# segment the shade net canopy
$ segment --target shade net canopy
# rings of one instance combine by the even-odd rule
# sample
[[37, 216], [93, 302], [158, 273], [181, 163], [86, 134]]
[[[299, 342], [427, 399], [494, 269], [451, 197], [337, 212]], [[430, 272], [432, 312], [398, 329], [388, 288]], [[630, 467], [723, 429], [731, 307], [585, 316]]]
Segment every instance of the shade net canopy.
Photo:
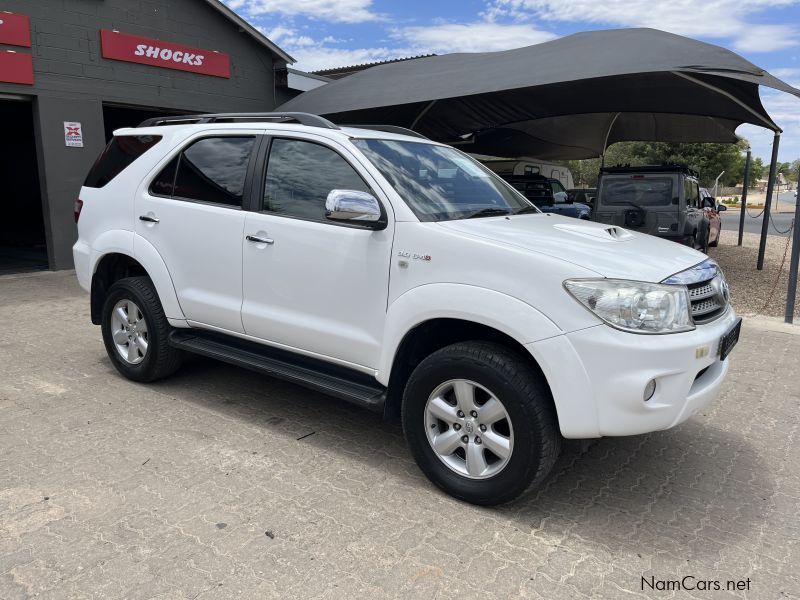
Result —
[[580, 159], [600, 156], [609, 144], [620, 141], [709, 142], [736, 142], [735, 129], [745, 122], [780, 131], [761, 103], [758, 87], [762, 85], [799, 96], [800, 91], [732, 52], [721, 47], [653, 29], [624, 29], [579, 33], [545, 43], [501, 52], [447, 54], [376, 66], [302, 94], [281, 106], [279, 110], [307, 112], [323, 115], [340, 124], [388, 124], [410, 128], [435, 140], [452, 143], [469, 152], [506, 156], [529, 155], [547, 159]]

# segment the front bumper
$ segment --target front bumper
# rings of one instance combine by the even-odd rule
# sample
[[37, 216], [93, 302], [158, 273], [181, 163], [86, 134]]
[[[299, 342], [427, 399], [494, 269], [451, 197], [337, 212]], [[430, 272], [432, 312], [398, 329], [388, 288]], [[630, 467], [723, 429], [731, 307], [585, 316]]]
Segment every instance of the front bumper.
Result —
[[[716, 398], [729, 368], [729, 360], [720, 361], [718, 350], [720, 340], [738, 320], [735, 311], [730, 307], [723, 316], [690, 332], [664, 335], [640, 335], [623, 332], [606, 325], [600, 325], [530, 344], [526, 346], [542, 368], [553, 393], [562, 434], [568, 438], [633, 435], [670, 428], [684, 421], [705, 407]], [[650, 400], [644, 402], [643, 395], [647, 382], [656, 379], [656, 391]]]

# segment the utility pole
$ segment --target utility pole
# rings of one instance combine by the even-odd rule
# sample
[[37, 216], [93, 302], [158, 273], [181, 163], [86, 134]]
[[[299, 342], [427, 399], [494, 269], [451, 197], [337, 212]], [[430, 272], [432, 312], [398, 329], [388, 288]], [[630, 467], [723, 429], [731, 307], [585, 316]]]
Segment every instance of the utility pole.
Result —
[[743, 236], [743, 232], [746, 214], [747, 198], [749, 183], [749, 177], [751, 158], [751, 150], [749, 147], [747, 150], [743, 179], [743, 188], [741, 200], [741, 208], [738, 239], [738, 246], [742, 246]]
[[762, 270], [763, 266], [768, 230], [770, 222], [771, 202], [776, 177], [778, 157], [778, 151], [781, 135], [780, 131], [776, 131], [773, 140], [771, 161], [766, 195], [765, 206], [763, 214], [762, 229], [757, 262], [757, 270]]
[[[795, 305], [797, 289], [798, 271], [798, 264], [800, 261], [800, 197], [795, 200], [795, 210], [793, 234], [791, 259], [790, 262], [788, 287], [785, 316], [785, 322], [791, 324], [793, 323]], [[800, 186], [800, 169], [798, 169], [798, 186]]]

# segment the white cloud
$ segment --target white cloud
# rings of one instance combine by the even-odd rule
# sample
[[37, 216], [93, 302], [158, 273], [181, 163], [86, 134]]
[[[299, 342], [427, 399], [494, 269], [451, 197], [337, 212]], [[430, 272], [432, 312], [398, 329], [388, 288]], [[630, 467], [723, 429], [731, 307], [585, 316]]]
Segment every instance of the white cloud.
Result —
[[477, 22], [466, 24], [449, 23], [426, 26], [418, 26], [394, 30], [394, 36], [404, 41], [418, 53], [478, 52], [503, 50], [536, 44], [553, 39], [557, 36], [528, 24], [504, 24], [493, 22]]
[[373, 0], [227, 0], [227, 4], [233, 9], [241, 12], [249, 17], [254, 17], [266, 14], [275, 14], [287, 17], [301, 16], [311, 19], [323, 21], [345, 23], [358, 23], [379, 20], [380, 16], [371, 10]]
[[[761, 100], [767, 112], [783, 131], [779, 148], [779, 160], [784, 163], [800, 157], [800, 98], [787, 93], [769, 89], [761, 88]], [[741, 135], [750, 141], [754, 156], [760, 156], [767, 164], [770, 159], [773, 132], [753, 125], [742, 125], [737, 130], [737, 134]], [[774, 69], [773, 74], [780, 73], [784, 76], [792, 76], [800, 78], [800, 69]], [[800, 81], [789, 81], [796, 87], [800, 85]]]
[[297, 69], [307, 71], [312, 71], [371, 62], [386, 60], [409, 54], [409, 50], [382, 47], [364, 48], [342, 48], [334, 45], [342, 41], [330, 36], [317, 40], [299, 32], [296, 28], [286, 24], [281, 24], [271, 29], [259, 27], [261, 32], [297, 59], [297, 63], [291, 66]]
[[488, 18], [510, 17], [522, 21], [532, 18], [566, 22], [577, 22], [634, 27], [651, 27], [687, 36], [731, 40], [735, 49], [747, 52], [766, 52], [797, 45], [800, 32], [795, 24], [754, 24], [752, 17], [773, 8], [787, 7], [800, 4], [800, 0], [753, 0], [745, 3], [740, 0], [675, 0], [668, 2], [654, 2], [650, 0], [607, 0], [601, 3], [594, 0], [495, 0], [485, 13]]
[[355, 48], [344, 48], [338, 45], [342, 41], [328, 36], [320, 40], [315, 40], [288, 24], [281, 24], [271, 29], [260, 28], [265, 35], [297, 59], [296, 68], [308, 71], [380, 61], [432, 53], [471, 52], [502, 50], [534, 44], [556, 38], [554, 34], [540, 30], [528, 24], [505, 25], [488, 22], [477, 22], [468, 24], [442, 24], [394, 29], [390, 35], [397, 44]]
[[403, 56], [395, 50], [380, 47], [372, 48], [359, 48], [353, 49], [333, 48], [320, 45], [313, 47], [299, 49], [291, 53], [299, 61], [292, 67], [307, 71], [313, 71], [337, 67], [348, 66], [393, 59]]

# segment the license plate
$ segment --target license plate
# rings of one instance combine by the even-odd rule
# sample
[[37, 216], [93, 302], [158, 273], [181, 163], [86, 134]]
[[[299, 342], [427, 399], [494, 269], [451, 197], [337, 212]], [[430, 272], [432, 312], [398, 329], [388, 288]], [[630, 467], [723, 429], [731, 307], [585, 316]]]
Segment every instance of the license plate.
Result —
[[719, 352], [720, 360], [725, 360], [737, 343], [739, 338], [742, 320], [740, 317], [732, 328], [721, 338], [719, 346]]

